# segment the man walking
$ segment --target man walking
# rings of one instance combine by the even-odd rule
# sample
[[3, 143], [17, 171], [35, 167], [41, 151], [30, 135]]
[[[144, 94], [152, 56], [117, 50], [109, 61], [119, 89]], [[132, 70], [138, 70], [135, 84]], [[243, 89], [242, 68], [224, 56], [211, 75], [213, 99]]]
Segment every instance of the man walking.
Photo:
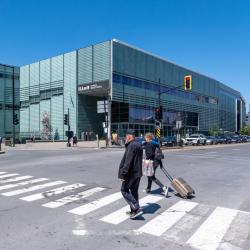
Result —
[[138, 198], [138, 191], [139, 187], [140, 179], [142, 175], [142, 159], [143, 153], [141, 145], [135, 141], [134, 130], [128, 129], [126, 133], [125, 152], [121, 161], [119, 168], [118, 178], [122, 180], [121, 192], [124, 198], [129, 205], [131, 210], [128, 213], [131, 219], [135, 218], [143, 213], [139, 205]]

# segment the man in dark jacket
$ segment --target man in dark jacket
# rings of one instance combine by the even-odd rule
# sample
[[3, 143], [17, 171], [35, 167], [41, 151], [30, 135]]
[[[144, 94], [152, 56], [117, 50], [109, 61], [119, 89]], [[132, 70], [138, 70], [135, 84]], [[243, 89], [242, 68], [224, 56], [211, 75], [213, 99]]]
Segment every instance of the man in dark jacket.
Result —
[[130, 129], [126, 133], [126, 140], [125, 147], [126, 149], [120, 164], [119, 169], [118, 178], [122, 180], [121, 192], [124, 198], [129, 205], [132, 210], [128, 213], [132, 219], [142, 214], [142, 211], [139, 205], [138, 196], [138, 191], [139, 187], [140, 179], [142, 175], [142, 159], [143, 153], [141, 145], [135, 141], [134, 131]]

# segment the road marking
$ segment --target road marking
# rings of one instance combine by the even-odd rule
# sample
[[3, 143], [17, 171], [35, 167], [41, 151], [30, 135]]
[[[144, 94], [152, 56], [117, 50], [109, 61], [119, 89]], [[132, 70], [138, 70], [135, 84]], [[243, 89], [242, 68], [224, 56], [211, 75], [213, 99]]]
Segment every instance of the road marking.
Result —
[[72, 190], [85, 186], [85, 184], [75, 183], [77, 184], [74, 184], [62, 187], [48, 191], [41, 193], [36, 194], [23, 197], [20, 198], [21, 200], [30, 201], [28, 202], [33, 201], [45, 198], [46, 197], [50, 197], [59, 194], [64, 193], [68, 191]]
[[187, 212], [191, 211], [192, 209], [198, 205], [198, 203], [193, 202], [179, 201], [179, 202], [175, 204], [168, 209], [164, 212], [137, 230], [135, 231], [146, 233], [157, 236], [160, 236], [166, 231], [170, 228], [183, 217], [185, 216]]
[[75, 235], [79, 236], [83, 236], [88, 234], [88, 231], [86, 230], [72, 230], [72, 233]]
[[73, 195], [67, 196], [61, 199], [43, 204], [42, 206], [50, 208], [56, 208], [72, 202], [85, 198], [94, 194], [101, 191], [105, 190], [105, 188], [97, 187], [95, 188], [89, 189], [83, 192], [79, 193], [75, 195]]
[[8, 172], [0, 172], [0, 175], [7, 173]]
[[10, 184], [2, 186], [0, 186], [0, 190], [3, 190], [12, 188], [20, 186], [27, 185], [40, 182], [48, 180], [47, 178], [38, 178], [40, 179], [36, 179], [28, 181], [18, 183], [14, 184]]
[[29, 187], [30, 188], [25, 188], [17, 190], [4, 193], [2, 193], [2, 195], [7, 196], [12, 196], [24, 193], [33, 191], [49, 187], [57, 185], [64, 184], [67, 182], [63, 181], [53, 181], [55, 182], [51, 182], [35, 186]]
[[116, 193], [112, 194], [102, 198], [89, 203], [73, 209], [68, 211], [68, 212], [79, 215], [84, 215], [91, 212], [96, 210], [100, 208], [110, 204], [122, 198], [123, 197], [120, 191]]
[[22, 176], [9, 179], [5, 180], [0, 180], [0, 184], [3, 184], [11, 182], [16, 182], [22, 180], [33, 178], [33, 176], [28, 176], [30, 175], [26, 176]]
[[2, 175], [1, 174], [0, 179], [4, 179], [4, 178], [20, 175], [16, 173], [12, 173], [14, 174], [10, 174]]
[[246, 246], [249, 246], [249, 237], [250, 228], [249, 226], [250, 222], [250, 218], [249, 213], [243, 213], [240, 211], [232, 222], [229, 228], [224, 236], [222, 241], [219, 245], [218, 249], [221, 250], [241, 250], [246, 249]]
[[203, 222], [204, 218], [207, 218], [211, 213], [214, 209], [206, 205], [200, 204], [198, 204], [191, 212], [187, 214], [182, 218], [174, 225], [161, 236], [162, 237], [167, 240], [183, 243], [185, 243], [191, 236], [195, 229], [199, 227]]
[[[100, 219], [102, 221], [113, 224], [118, 224], [124, 221], [130, 217], [126, 214], [126, 211], [130, 211], [130, 206], [126, 206], [122, 208]], [[148, 207], [149, 206], [153, 203], [155, 203], [163, 199], [163, 196], [159, 196], [147, 195], [147, 196], [139, 200], [139, 203], [142, 208]]]
[[214, 211], [200, 227], [192, 236], [187, 242], [187, 244], [191, 245], [192, 247], [204, 250], [216, 250], [224, 236], [228, 229], [231, 223], [237, 214], [239, 212], [236, 210], [227, 208], [217, 207]]

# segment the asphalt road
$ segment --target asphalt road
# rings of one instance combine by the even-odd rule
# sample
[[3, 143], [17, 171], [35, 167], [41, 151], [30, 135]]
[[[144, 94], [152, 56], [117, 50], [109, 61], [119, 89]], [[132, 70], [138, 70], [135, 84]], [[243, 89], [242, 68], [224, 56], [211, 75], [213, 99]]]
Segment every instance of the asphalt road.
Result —
[[[120, 249], [171, 249], [178, 250], [201, 249], [208, 250], [219, 249], [250, 250], [250, 154], [250, 144], [242, 144], [222, 147], [196, 148], [194, 150], [170, 151], [165, 152], [164, 164], [173, 175], [182, 177], [196, 190], [196, 195], [193, 199], [183, 200], [171, 190], [168, 199], [164, 197], [160, 190], [153, 183], [153, 191], [149, 196], [142, 192], [146, 185], [146, 177], [142, 178], [140, 188], [140, 197], [143, 208], [144, 214], [136, 220], [131, 220], [124, 214], [127, 210], [125, 201], [121, 197], [119, 192], [121, 183], [117, 178], [117, 171], [124, 149], [91, 149], [31, 150], [10, 149], [0, 157], [0, 250], [45, 250]], [[156, 174], [163, 183], [169, 183], [159, 168]]]

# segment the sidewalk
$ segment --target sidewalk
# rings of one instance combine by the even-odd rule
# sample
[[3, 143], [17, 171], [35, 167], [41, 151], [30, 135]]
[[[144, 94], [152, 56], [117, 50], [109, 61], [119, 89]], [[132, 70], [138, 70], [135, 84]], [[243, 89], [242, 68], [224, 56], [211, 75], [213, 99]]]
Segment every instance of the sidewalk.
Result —
[[[125, 147], [123, 146], [117, 146], [111, 145], [107, 147], [106, 148], [106, 144], [105, 140], [100, 140], [99, 143], [99, 148], [97, 142], [98, 141], [82, 141], [78, 142], [78, 146], [76, 147], [68, 147], [66, 146], [67, 142], [39, 142], [23, 144], [16, 144], [15, 147], [11, 147], [2, 145], [2, 150], [0, 154], [2, 154], [6, 151], [14, 149], [27, 150], [46, 150], [75, 149], [82, 149], [86, 148], [101, 149], [122, 149]], [[243, 145], [250, 144], [250, 143], [244, 143], [238, 144], [232, 143], [234, 144], [224, 144], [200, 146], [186, 146], [182, 147], [178, 146], [172, 147], [163, 147], [162, 150], [165, 151], [172, 152], [176, 151], [197, 150], [204, 150], [213, 148], [214, 149], [222, 147], [242, 146]]]
[[[49, 150], [58, 149], [62, 149], [81, 148], [98, 148], [98, 146], [97, 141], [79, 141], [77, 147], [68, 147], [66, 146], [67, 142], [63, 141], [64, 142], [58, 141], [60, 142], [40, 142], [21, 144], [16, 144], [15, 147], [11, 147], [2, 145], [2, 150], [4, 151], [10, 149], [15, 149], [13, 148], [20, 149], [28, 149], [26, 150], [33, 149], [42, 150], [51, 149]], [[99, 148], [106, 148], [106, 144], [105, 140], [100, 140], [99, 143]]]

